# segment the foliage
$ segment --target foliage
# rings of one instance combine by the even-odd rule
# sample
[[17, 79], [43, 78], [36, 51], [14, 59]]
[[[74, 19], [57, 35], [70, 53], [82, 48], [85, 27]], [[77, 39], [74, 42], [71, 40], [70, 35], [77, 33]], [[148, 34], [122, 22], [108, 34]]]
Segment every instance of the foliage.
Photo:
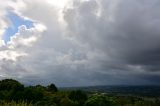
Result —
[[0, 106], [33, 106], [33, 104], [22, 101], [23, 102], [18, 102], [18, 103], [14, 101], [9, 102], [1, 101], [0, 102]]
[[99, 92], [100, 93], [89, 93], [79, 90], [69, 91], [71, 90], [67, 91], [58, 90], [58, 88], [53, 84], [51, 84], [46, 87], [41, 85], [31, 86], [24, 87], [24, 85], [17, 81], [12, 79], [6, 79], [0, 81], [0, 106], [159, 106], [160, 102], [159, 98], [148, 99], [140, 97], [126, 96], [107, 95]]
[[107, 96], [101, 95], [93, 95], [95, 96], [91, 96], [86, 102], [84, 106], [115, 106], [114, 102], [113, 102], [106, 97]]
[[87, 94], [86, 93], [81, 91], [82, 90], [78, 90], [76, 91], [71, 91], [69, 94], [69, 99], [73, 101], [79, 103], [76, 105], [81, 106], [85, 103], [85, 102], [87, 99]]
[[51, 84], [47, 86], [47, 90], [51, 92], [57, 92], [58, 91], [57, 87], [53, 84]]

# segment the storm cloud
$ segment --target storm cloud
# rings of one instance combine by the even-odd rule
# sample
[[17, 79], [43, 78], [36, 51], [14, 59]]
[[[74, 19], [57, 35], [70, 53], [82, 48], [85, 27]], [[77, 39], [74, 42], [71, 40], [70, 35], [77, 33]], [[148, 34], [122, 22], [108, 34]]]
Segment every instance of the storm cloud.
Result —
[[[1, 45], [0, 50], [0, 66], [1, 78], [14, 78], [26, 83], [27, 84], [32, 84], [39, 83], [46, 84], [52, 82], [56, 83], [59, 86], [74, 86], [97, 85], [110, 85], [121, 84], [142, 85], [149, 84], [160, 85], [160, 31], [160, 18], [159, 7], [160, 3], [159, 0], [84, 0], [69, 0], [62, 6], [55, 5], [54, 0], [52, 4], [50, 0], [14, 0], [7, 3], [3, 2], [5, 6], [0, 11], [4, 11], [5, 14], [12, 12], [22, 18], [29, 20], [33, 22], [33, 27], [28, 29], [25, 25], [19, 26], [19, 31], [11, 37], [11, 41]], [[2, 20], [5, 26], [0, 27], [0, 31], [10, 26], [10, 21], [4, 13], [0, 17], [3, 16], [6, 20]]]

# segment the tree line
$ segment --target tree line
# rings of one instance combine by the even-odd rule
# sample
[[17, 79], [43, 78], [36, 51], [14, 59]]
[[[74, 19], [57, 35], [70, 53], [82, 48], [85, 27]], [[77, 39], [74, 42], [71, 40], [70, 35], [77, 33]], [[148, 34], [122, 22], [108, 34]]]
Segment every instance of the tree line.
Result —
[[159, 99], [151, 100], [146, 100], [136, 97], [121, 97], [105, 95], [100, 93], [93, 94], [95, 93], [89, 93], [79, 90], [59, 90], [53, 83], [47, 86], [38, 85], [34, 86], [29, 86], [25, 87], [24, 85], [17, 81], [12, 79], [5, 79], [0, 81], [0, 106], [159, 106], [160, 102], [159, 103]]

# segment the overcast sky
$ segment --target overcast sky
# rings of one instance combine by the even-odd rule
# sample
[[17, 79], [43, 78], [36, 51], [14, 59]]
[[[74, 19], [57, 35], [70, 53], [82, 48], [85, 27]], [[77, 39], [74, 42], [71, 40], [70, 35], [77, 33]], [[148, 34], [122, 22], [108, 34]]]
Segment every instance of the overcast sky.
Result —
[[11, 78], [18, 80], [26, 84], [43, 84], [45, 85], [52, 82], [59, 86], [77, 86], [100, 85], [160, 85], [160, 7], [160, 0], [0, 0], [0, 75], [0, 79]]

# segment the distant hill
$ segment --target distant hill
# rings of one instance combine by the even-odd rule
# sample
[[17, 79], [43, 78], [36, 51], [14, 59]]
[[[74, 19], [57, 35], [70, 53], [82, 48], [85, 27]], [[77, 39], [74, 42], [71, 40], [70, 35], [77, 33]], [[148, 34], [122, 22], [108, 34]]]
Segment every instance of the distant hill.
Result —
[[78, 89], [93, 93], [98, 92], [105, 93], [113, 95], [122, 95], [123, 97], [123, 95], [127, 96], [125, 95], [139, 96], [154, 97], [160, 97], [160, 86], [90, 86], [86, 87], [65, 87], [60, 89], [76, 90]]

